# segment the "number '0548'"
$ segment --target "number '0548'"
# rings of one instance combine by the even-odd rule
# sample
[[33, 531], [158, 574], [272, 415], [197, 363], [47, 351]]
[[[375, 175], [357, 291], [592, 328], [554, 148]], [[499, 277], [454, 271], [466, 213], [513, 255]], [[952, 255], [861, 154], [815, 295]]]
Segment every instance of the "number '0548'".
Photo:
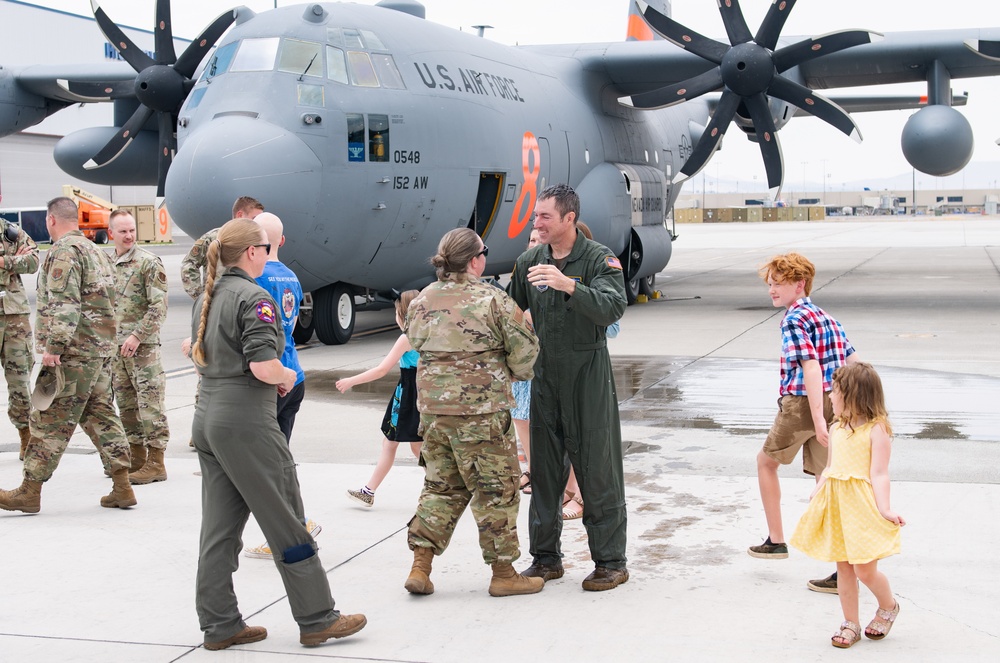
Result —
[[397, 150], [393, 152], [393, 162], [398, 163], [405, 164], [409, 163], [418, 164], [420, 163], [420, 151], [409, 151]]

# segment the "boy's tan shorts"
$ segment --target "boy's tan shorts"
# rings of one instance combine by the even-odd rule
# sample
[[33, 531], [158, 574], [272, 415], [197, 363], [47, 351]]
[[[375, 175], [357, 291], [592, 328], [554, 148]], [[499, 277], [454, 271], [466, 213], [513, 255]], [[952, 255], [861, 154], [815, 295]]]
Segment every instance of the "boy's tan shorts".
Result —
[[[819, 443], [816, 437], [807, 396], [784, 395], [779, 400], [779, 411], [764, 444], [762, 452], [780, 464], [790, 464], [802, 448], [803, 471], [808, 474], [819, 475], [827, 465], [828, 449]], [[832, 405], [828, 393], [824, 392], [824, 416], [828, 424], [833, 420]]]

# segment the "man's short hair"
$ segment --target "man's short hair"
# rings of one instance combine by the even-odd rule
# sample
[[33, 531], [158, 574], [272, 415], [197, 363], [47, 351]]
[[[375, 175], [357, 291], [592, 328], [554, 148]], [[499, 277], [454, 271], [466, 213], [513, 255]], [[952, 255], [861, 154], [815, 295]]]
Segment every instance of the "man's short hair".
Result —
[[565, 184], [556, 184], [546, 188], [539, 194], [538, 199], [540, 201], [552, 198], [560, 217], [564, 217], [570, 212], [574, 212], [574, 223], [580, 216], [580, 206], [579, 197], [573, 188]]
[[255, 198], [248, 196], [240, 196], [235, 202], [232, 209], [232, 215], [234, 219], [242, 212], [245, 216], [249, 216], [250, 212], [254, 210], [265, 211], [263, 204]]
[[78, 208], [75, 202], [70, 198], [64, 196], [60, 196], [50, 200], [47, 204], [47, 211], [58, 221], [65, 223], [78, 223]]
[[109, 216], [109, 226], [113, 226], [115, 219], [116, 219], [122, 216], [128, 216], [134, 218], [134, 217], [130, 211], [126, 209], [119, 208], [111, 212]]
[[788, 282], [795, 283], [804, 280], [804, 292], [805, 296], [810, 296], [815, 270], [813, 263], [800, 254], [794, 252], [775, 256], [758, 270], [759, 276], [766, 281], [771, 278], [780, 283]]

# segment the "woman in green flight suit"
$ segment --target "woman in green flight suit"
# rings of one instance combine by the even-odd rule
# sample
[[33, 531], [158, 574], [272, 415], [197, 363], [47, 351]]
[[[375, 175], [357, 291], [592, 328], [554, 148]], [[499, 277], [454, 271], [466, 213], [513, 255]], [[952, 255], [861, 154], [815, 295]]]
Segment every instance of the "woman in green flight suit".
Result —
[[[293, 459], [276, 420], [275, 389], [288, 391], [294, 384], [295, 372], [280, 365], [285, 336], [275, 321], [278, 309], [272, 297], [252, 280], [262, 273], [270, 248], [262, 228], [250, 219], [235, 219], [226, 223], [208, 249], [206, 289], [194, 306], [192, 354], [202, 378], [192, 432], [202, 471], [202, 522], [196, 590], [196, 606], [207, 649], [216, 650], [265, 639], [265, 628], [246, 625], [238, 608], [232, 580], [242, 543], [241, 534], [252, 511], [268, 542], [286, 590], [293, 615], [300, 628], [300, 643], [309, 646], [356, 633], [367, 624], [364, 615], [341, 615], [337, 610], [314, 542], [304, 524], [303, 507]], [[220, 259], [225, 270], [217, 277]]]

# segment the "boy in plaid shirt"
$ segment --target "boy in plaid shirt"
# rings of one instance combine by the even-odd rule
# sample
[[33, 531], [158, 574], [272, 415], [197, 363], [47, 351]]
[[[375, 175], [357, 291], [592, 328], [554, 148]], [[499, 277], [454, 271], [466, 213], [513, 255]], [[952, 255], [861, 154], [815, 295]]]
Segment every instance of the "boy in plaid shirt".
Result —
[[[787, 308], [781, 323], [782, 348], [779, 411], [757, 459], [758, 479], [769, 535], [762, 545], [749, 547], [750, 556], [768, 559], [785, 559], [788, 555], [782, 525], [780, 502], [781, 495], [778, 473], [779, 464], [791, 464], [801, 447], [804, 472], [819, 478], [827, 462], [828, 428], [833, 416], [829, 395], [834, 370], [845, 363], [854, 363], [858, 358], [840, 323], [810, 301], [815, 268], [809, 260], [796, 253], [775, 256], [758, 271], [767, 284], [773, 306]], [[809, 588], [819, 591], [836, 592], [836, 576], [822, 580], [810, 581]]]

